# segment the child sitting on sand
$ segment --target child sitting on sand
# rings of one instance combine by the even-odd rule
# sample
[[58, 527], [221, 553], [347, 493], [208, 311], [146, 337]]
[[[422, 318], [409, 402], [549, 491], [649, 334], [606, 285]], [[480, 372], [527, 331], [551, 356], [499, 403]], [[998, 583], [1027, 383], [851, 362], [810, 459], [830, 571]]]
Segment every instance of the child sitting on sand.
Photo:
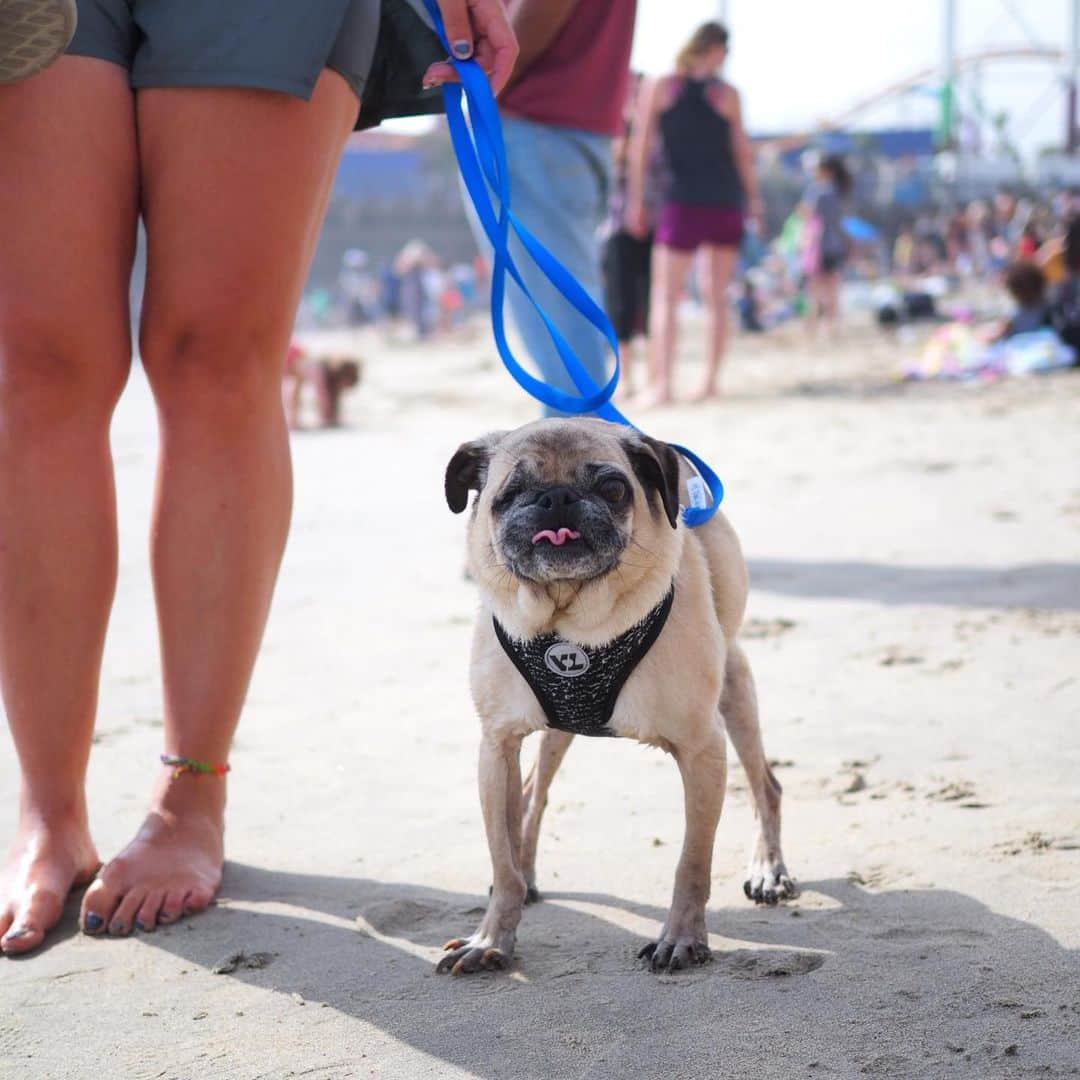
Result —
[[905, 378], [996, 378], [1005, 375], [1022, 375], [1064, 367], [1076, 362], [1076, 349], [1063, 343], [1053, 322], [1046, 275], [1037, 264], [1029, 260], [1018, 260], [1007, 267], [1004, 284], [1016, 305], [1015, 313], [1007, 320], [977, 327], [960, 320], [942, 326], [927, 343], [918, 361], [905, 367]]
[[339, 355], [318, 357], [309, 357], [304, 349], [294, 342], [289, 347], [284, 375], [284, 396], [286, 417], [290, 430], [301, 430], [300, 413], [303, 387], [306, 382], [314, 388], [316, 410], [321, 428], [329, 428], [341, 426], [341, 403], [344, 393], [359, 384], [363, 362], [353, 357]]
[[1050, 311], [1047, 299], [1047, 280], [1043, 270], [1034, 262], [1026, 259], [1015, 261], [1005, 271], [1005, 286], [1017, 306], [1015, 313], [994, 335], [992, 340], [1001, 341], [1017, 335], [1040, 330], [1050, 326]]

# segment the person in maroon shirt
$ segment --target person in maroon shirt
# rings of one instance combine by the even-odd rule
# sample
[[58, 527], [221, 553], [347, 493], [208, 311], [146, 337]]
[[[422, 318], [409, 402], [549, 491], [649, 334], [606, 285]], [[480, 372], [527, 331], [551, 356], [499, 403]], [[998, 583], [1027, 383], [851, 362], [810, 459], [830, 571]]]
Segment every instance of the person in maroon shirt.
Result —
[[[606, 215], [612, 184], [612, 146], [623, 125], [623, 112], [630, 85], [629, 63], [637, 0], [509, 0], [508, 10], [520, 47], [518, 62], [500, 100], [515, 216], [550, 249], [598, 303], [602, 303], [599, 229]], [[605, 381], [609, 350], [605, 340], [546, 280], [514, 240], [513, 254], [530, 290], [551, 317], [596, 382]], [[527, 351], [549, 384], [574, 392], [543, 322], [516, 288], [510, 290], [510, 309]]]

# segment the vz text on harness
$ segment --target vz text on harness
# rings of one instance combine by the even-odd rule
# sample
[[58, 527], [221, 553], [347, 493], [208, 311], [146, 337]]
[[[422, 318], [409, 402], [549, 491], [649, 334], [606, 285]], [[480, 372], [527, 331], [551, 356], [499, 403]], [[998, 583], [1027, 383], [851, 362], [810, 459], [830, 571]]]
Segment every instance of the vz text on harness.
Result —
[[493, 626], [500, 645], [531, 688], [546, 715], [549, 727], [578, 735], [612, 736], [616, 734], [609, 726], [620, 692], [633, 671], [658, 638], [666, 622], [673, 603], [674, 589], [674, 584], [664, 599], [641, 621], [607, 644], [597, 647], [588, 647], [565, 641], [554, 634], [541, 635], [526, 641], [513, 639], [493, 616]]

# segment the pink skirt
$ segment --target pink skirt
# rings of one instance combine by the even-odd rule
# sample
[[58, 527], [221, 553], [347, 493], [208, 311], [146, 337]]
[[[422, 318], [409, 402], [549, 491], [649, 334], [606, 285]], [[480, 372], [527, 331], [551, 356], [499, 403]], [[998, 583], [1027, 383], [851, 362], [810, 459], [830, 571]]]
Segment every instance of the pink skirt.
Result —
[[685, 252], [691, 252], [701, 245], [727, 247], [740, 247], [744, 233], [744, 211], [738, 207], [689, 204], [685, 203], [667, 202], [662, 205], [659, 211], [654, 237], [654, 243]]

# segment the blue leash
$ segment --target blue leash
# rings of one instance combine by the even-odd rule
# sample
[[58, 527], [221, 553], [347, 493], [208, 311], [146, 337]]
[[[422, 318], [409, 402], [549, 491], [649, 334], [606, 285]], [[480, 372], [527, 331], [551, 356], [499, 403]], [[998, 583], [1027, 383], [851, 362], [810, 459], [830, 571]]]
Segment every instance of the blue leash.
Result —
[[[609, 421], [636, 428], [611, 402], [620, 376], [619, 348], [614, 329], [605, 312], [555, 257], [511, 212], [508, 168], [498, 108], [487, 77], [476, 61], [454, 59], [435, 0], [424, 2], [461, 82], [442, 86], [451, 139], [465, 186], [493, 250], [491, 313], [497, 351], [510, 374], [527, 393], [548, 407], [568, 414], [592, 414]], [[608, 341], [615, 358], [614, 373], [604, 386], [599, 388], [553, 321], [533, 297], [519, 273], [508, 247], [511, 227], [538, 268], [594, 328]], [[533, 377], [515, 358], [507, 340], [504, 313], [507, 274], [514, 281], [542, 319], [568, 375], [581, 396], [569, 393]], [[692, 465], [699, 475], [688, 482], [691, 505], [682, 509], [683, 521], [690, 527], [701, 525], [713, 517], [725, 493], [722, 483], [711, 467], [687, 447], [671, 444]], [[469, 123], [462, 109], [463, 95], [469, 107]], [[493, 205], [489, 191], [497, 195], [498, 211]]]

